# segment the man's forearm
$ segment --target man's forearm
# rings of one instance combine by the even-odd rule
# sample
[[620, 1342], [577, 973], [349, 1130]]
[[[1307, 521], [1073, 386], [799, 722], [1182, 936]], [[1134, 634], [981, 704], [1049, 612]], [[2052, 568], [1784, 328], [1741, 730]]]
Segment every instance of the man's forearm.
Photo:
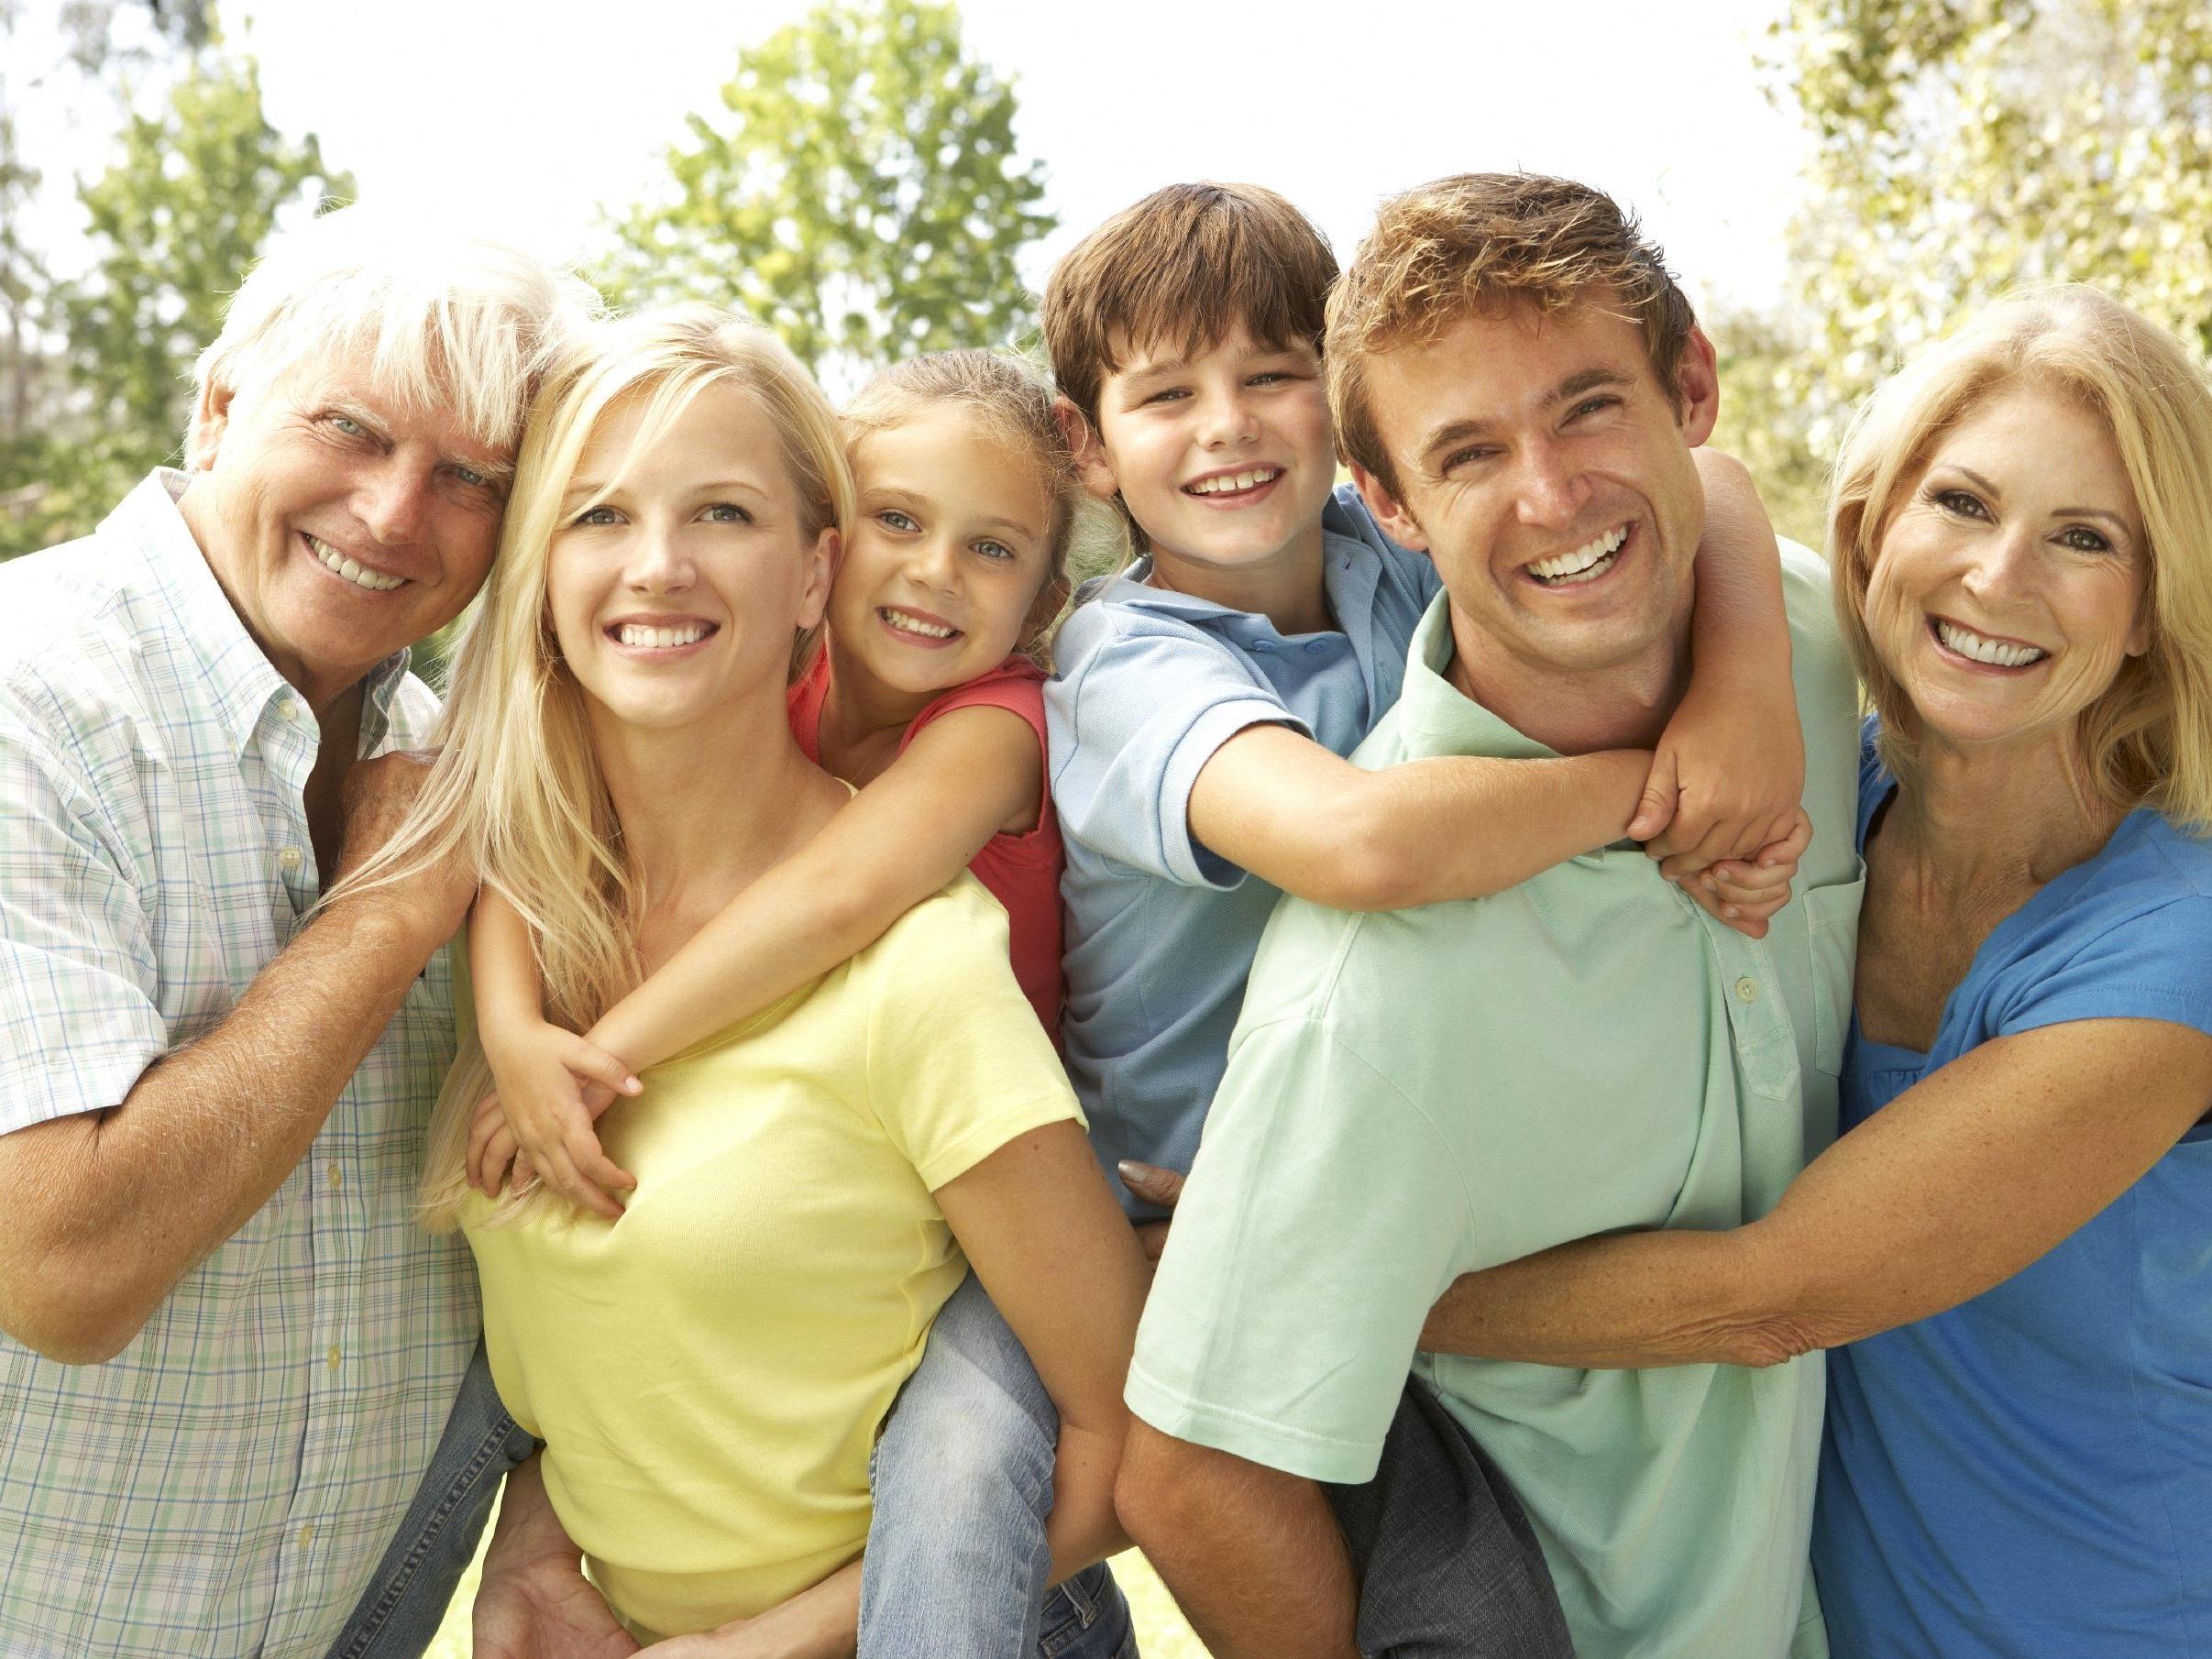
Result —
[[437, 942], [415, 917], [372, 897], [340, 903], [315, 918], [255, 981], [231, 1014], [205, 1036], [154, 1063], [116, 1106], [45, 1123], [0, 1137], [0, 1186], [11, 1215], [0, 1256], [0, 1325], [29, 1345], [68, 1360], [104, 1359], [127, 1341], [183, 1274], [249, 1219], [305, 1153], [350, 1076], [389, 1023]]
[[1357, 1587], [1344, 1540], [1319, 1486], [1310, 1480], [1169, 1437], [1140, 1422], [1133, 1423], [1117, 1492], [1123, 1520], [1216, 1659], [1359, 1659], [1355, 1639]]

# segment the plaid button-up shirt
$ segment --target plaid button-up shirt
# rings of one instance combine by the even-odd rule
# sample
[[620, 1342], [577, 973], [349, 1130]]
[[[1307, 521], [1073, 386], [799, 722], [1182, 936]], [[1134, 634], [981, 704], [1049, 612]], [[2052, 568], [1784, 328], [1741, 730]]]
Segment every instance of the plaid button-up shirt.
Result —
[[[478, 1337], [479, 1316], [466, 1247], [424, 1235], [410, 1214], [429, 1107], [453, 1049], [448, 964], [442, 950], [342, 1093], [309, 1154], [240, 1230], [183, 1280], [127, 1348], [103, 1366], [64, 1367], [0, 1335], [0, 1653], [11, 1659], [220, 1659], [324, 1654], [343, 1626], [426, 1468]], [[175, 507], [181, 474], [151, 476], [87, 539], [0, 567], [0, 1134], [118, 1103], [154, 1060], [215, 1027], [303, 924], [319, 881], [302, 793], [318, 750], [317, 721], [242, 627]], [[422, 744], [436, 706], [401, 654], [369, 677], [359, 754]]]

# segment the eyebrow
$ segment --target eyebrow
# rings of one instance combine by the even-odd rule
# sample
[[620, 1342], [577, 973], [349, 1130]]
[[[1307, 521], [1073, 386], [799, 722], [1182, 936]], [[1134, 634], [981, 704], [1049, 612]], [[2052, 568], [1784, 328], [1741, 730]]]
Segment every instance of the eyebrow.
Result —
[[[2131, 539], [2138, 533], [2124, 517], [2108, 510], [2084, 505], [2071, 505], [2053, 508], [2049, 516], [2052, 518], [2092, 518], [2105, 521]], [[2003, 492], [1994, 482], [1966, 467], [1954, 463], [1945, 463], [1954, 471], [1970, 480], [1994, 500], [1999, 501], [2003, 500]]]
[[[392, 421], [353, 396], [341, 394], [328, 399], [322, 406], [326, 412], [339, 414], [371, 430], [389, 442]], [[502, 486], [511, 483], [516, 469], [514, 462], [510, 458], [473, 456], [450, 452], [441, 455], [441, 463], [476, 472], [491, 483]]]
[[[767, 499], [772, 492], [755, 482], [740, 478], [705, 482], [691, 488], [687, 493], [699, 496], [721, 493], [743, 493]], [[624, 479], [603, 480], [579, 478], [573, 480], [561, 498], [564, 502], [579, 498], [610, 494], [622, 487]]]
[[[1598, 367], [1581, 370], [1558, 383], [1542, 400], [1546, 408], [1566, 402], [1601, 387], [1633, 385], [1633, 377], [1625, 371], [1611, 367]], [[1494, 423], [1492, 418], [1477, 416], [1450, 422], [1432, 430], [1415, 453], [1425, 459], [1442, 446], [1489, 432]]]

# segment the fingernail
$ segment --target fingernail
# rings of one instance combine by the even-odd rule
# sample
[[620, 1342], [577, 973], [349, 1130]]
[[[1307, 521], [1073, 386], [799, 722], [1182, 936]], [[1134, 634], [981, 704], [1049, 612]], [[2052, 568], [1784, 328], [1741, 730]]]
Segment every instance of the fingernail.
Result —
[[1732, 919], [1739, 917], [1740, 912], [1737, 906], [1731, 905], [1727, 905], [1722, 907], [1723, 917]]
[[623, 1085], [624, 1092], [631, 1094], [642, 1093], [642, 1082], [636, 1075], [630, 1075], [625, 1078]]

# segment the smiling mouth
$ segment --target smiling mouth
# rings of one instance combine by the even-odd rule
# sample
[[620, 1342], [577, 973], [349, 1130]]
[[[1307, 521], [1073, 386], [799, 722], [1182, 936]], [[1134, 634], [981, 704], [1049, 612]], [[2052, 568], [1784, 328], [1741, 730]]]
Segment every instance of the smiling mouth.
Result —
[[947, 625], [933, 624], [897, 608], [882, 607], [875, 611], [880, 620], [895, 632], [931, 642], [947, 642], [961, 637], [963, 631]]
[[314, 556], [328, 569], [361, 588], [374, 592], [388, 592], [405, 585], [409, 578], [379, 572], [362, 565], [309, 533], [301, 532], [302, 537]]
[[605, 630], [606, 635], [619, 644], [633, 649], [666, 650], [684, 647], [698, 643], [719, 631], [718, 626], [701, 621], [665, 627], [629, 623], [613, 624]]
[[1261, 466], [1233, 473], [1224, 473], [1199, 479], [1183, 487], [1183, 493], [1215, 500], [1233, 500], [1255, 493], [1282, 477], [1285, 469], [1280, 467]]
[[1528, 576], [1547, 588], [1565, 588], [1590, 583], [1604, 576], [1618, 561], [1619, 552], [1628, 538], [1632, 525], [1625, 522], [1600, 533], [1579, 548], [1535, 562], [1525, 567]]
[[1946, 651], [1983, 666], [2013, 669], [2026, 668], [2045, 659], [2050, 654], [2043, 649], [2021, 643], [1985, 637], [1940, 617], [1930, 618], [1931, 632]]

